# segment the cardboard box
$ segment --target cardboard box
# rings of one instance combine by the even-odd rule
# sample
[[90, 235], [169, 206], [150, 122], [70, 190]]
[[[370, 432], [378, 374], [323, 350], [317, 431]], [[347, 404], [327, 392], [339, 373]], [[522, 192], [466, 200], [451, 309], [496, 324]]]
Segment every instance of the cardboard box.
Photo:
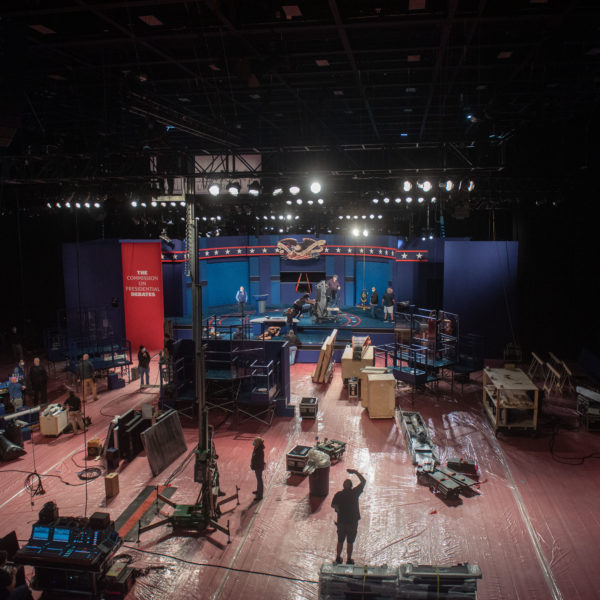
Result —
[[105, 488], [106, 498], [111, 498], [119, 494], [119, 482], [118, 473], [110, 473], [105, 476]]
[[369, 374], [367, 378], [368, 380], [368, 395], [367, 408], [369, 413], [369, 417], [373, 419], [380, 418], [394, 418], [395, 412], [395, 399], [396, 381], [393, 374]]

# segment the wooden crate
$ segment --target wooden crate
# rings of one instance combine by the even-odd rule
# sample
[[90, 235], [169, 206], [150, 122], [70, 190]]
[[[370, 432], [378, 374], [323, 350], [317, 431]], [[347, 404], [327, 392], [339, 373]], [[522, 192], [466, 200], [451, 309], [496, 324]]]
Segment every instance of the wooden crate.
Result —
[[119, 494], [119, 482], [118, 473], [110, 473], [105, 476], [105, 490], [106, 498], [111, 498]]
[[393, 374], [369, 374], [367, 378], [368, 380], [368, 393], [367, 408], [369, 413], [369, 417], [373, 419], [382, 418], [393, 418], [395, 413], [395, 397], [396, 381]]
[[368, 404], [368, 374], [385, 374], [390, 372], [389, 367], [378, 367], [370, 366], [361, 369], [359, 378], [360, 396], [361, 403], [362, 407], [367, 408]]
[[372, 346], [367, 347], [362, 359], [358, 360], [352, 360], [352, 346], [347, 346], [343, 354], [341, 363], [342, 365], [342, 377], [345, 381], [351, 377], [359, 378], [361, 369], [374, 365], [374, 347]]

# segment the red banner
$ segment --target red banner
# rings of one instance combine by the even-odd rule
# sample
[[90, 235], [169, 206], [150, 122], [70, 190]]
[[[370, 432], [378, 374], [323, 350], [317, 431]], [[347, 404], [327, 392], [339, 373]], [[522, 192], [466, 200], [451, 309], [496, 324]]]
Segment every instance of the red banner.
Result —
[[156, 351], [162, 349], [164, 342], [164, 310], [161, 253], [161, 243], [157, 242], [121, 242], [125, 322], [126, 334], [127, 339], [131, 341], [133, 355], [136, 356], [140, 345], [144, 345], [149, 350]]

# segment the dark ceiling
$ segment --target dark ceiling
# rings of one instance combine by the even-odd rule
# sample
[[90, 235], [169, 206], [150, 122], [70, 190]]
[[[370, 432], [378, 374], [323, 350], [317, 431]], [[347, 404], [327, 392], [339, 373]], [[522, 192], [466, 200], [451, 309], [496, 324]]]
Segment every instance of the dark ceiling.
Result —
[[[477, 186], [470, 198], [471, 208], [489, 208], [526, 200], [541, 204], [560, 203], [575, 179], [597, 162], [593, 137], [600, 90], [600, 4], [595, 0], [324, 0], [286, 4], [265, 0], [3, 0], [0, 6], [1, 65], [0, 157], [5, 194], [21, 187], [21, 197], [50, 201], [73, 192], [129, 195], [151, 187], [158, 174], [170, 177], [197, 175], [194, 156], [260, 154], [263, 191], [279, 182], [318, 174], [323, 180], [329, 206], [400, 192], [403, 178], [432, 177], [436, 192], [438, 178], [473, 179]], [[241, 177], [228, 162], [224, 172], [202, 174], [206, 180]], [[257, 214], [275, 201], [248, 199]], [[158, 172], [150, 168], [150, 156], [158, 156]]]

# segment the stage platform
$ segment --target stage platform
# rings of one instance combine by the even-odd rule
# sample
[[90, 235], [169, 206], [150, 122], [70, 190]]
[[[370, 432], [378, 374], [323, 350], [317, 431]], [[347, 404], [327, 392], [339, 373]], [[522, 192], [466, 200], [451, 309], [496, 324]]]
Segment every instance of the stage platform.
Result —
[[[388, 344], [394, 342], [394, 322], [383, 322], [381, 307], [377, 312], [378, 318], [373, 319], [370, 314], [370, 309], [364, 311], [359, 307], [349, 307], [341, 307], [339, 316], [335, 319], [318, 322], [308, 313], [303, 313], [294, 325], [294, 330], [301, 342], [301, 347], [296, 360], [300, 362], [316, 362], [319, 349], [332, 329], [338, 329], [336, 352], [340, 353], [336, 360], [340, 358], [344, 347], [351, 342], [352, 336], [370, 336], [373, 345]], [[242, 325], [242, 318], [235, 305], [212, 307], [203, 314], [203, 321], [210, 327], [214, 327], [221, 335], [221, 339], [229, 339], [236, 327]], [[268, 325], [284, 325], [286, 320], [285, 312], [289, 306], [268, 306], [265, 313], [248, 310], [245, 314], [249, 322], [252, 338], [258, 337]], [[192, 339], [192, 322], [191, 317], [167, 317], [173, 324], [174, 338]], [[288, 328], [284, 326], [280, 335], [272, 339], [283, 339]], [[264, 318], [269, 318], [264, 324], [258, 321]]]

